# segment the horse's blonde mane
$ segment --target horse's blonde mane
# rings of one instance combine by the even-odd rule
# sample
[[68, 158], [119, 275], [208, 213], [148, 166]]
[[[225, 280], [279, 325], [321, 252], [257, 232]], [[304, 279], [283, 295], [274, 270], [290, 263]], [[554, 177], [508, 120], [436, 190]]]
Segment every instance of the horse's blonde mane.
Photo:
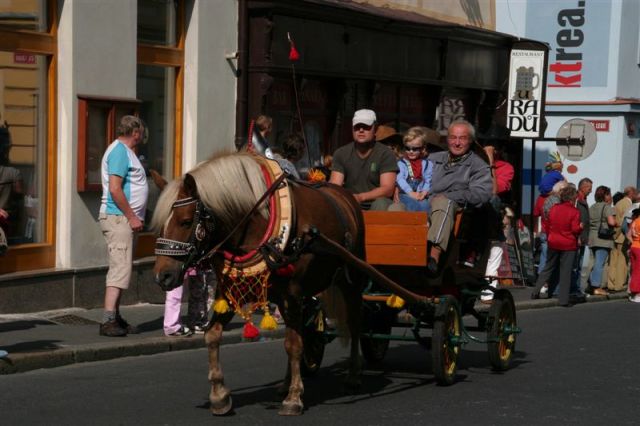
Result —
[[171, 217], [173, 204], [177, 198], [183, 181], [182, 176], [168, 183], [163, 190], [157, 202], [151, 222], [150, 227], [153, 232], [159, 233], [165, 224]]
[[[243, 153], [223, 153], [214, 156], [210, 159], [197, 165], [194, 169], [188, 172], [195, 180], [199, 196], [203, 203], [214, 212], [215, 217], [219, 221], [218, 226], [227, 231], [231, 230], [236, 224], [254, 205], [267, 189], [261, 168], [252, 155]], [[258, 211], [266, 218], [268, 217], [267, 202]]]
[[[261, 168], [251, 154], [239, 153], [223, 153], [214, 156], [210, 159], [200, 163], [187, 173], [194, 178], [200, 200], [213, 211], [219, 226], [225, 231], [230, 231], [236, 224], [254, 205], [267, 189]], [[184, 182], [182, 177], [167, 184], [159, 198], [150, 225], [151, 229], [155, 232], [160, 232], [167, 221], [171, 218], [173, 205]], [[266, 201], [258, 211], [266, 218], [269, 216]]]

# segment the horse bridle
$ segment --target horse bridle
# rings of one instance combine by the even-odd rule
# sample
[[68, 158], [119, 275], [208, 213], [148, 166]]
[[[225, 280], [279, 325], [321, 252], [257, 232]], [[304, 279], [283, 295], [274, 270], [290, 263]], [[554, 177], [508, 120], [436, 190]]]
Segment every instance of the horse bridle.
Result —
[[208, 234], [212, 234], [215, 228], [215, 224], [212, 212], [206, 207], [202, 201], [195, 197], [187, 197], [175, 201], [172, 206], [172, 209], [196, 203], [196, 207], [193, 219], [194, 225], [188, 240], [186, 242], [160, 237], [156, 241], [155, 254], [180, 259], [184, 258], [182, 274], [192, 264], [194, 260], [202, 257], [209, 248], [205, 246], [201, 247], [202, 243], [206, 238]]
[[211, 258], [218, 250], [246, 221], [259, 207], [262, 203], [274, 193], [287, 176], [283, 172], [270, 186], [252, 208], [220, 242], [214, 247], [210, 249], [206, 246], [200, 247], [201, 242], [206, 240], [207, 236], [212, 234], [215, 228], [213, 214], [198, 197], [189, 197], [177, 200], [172, 204], [172, 209], [196, 203], [196, 209], [193, 220], [195, 225], [187, 242], [178, 241], [161, 237], [156, 240], [155, 254], [174, 258], [179, 260], [186, 258], [183, 263], [181, 274], [183, 274], [190, 266], [197, 263], [201, 264]]

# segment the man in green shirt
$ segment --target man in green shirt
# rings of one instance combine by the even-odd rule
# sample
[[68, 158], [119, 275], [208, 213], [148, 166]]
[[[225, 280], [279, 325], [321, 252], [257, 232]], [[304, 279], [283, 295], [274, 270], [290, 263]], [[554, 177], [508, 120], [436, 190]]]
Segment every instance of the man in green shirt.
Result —
[[355, 112], [352, 122], [353, 142], [337, 149], [333, 155], [332, 170], [329, 182], [344, 187], [353, 193], [356, 199], [365, 210], [386, 210], [392, 203], [393, 196], [398, 168], [396, 159], [390, 148], [376, 142], [375, 133], [378, 125], [375, 112], [368, 109], [362, 109]]

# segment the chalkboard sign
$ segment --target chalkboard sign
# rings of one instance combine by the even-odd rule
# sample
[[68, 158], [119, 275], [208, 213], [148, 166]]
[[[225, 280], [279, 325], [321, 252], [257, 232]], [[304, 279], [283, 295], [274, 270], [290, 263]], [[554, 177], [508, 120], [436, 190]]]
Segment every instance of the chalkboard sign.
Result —
[[499, 280], [501, 285], [526, 285], [526, 280], [522, 273], [522, 262], [516, 245], [504, 242], [500, 244], [503, 250], [503, 254], [501, 262], [498, 272]]
[[522, 222], [520, 219], [518, 223], [516, 235], [516, 242], [518, 251], [520, 255], [520, 260], [522, 275], [524, 279], [524, 284], [531, 286], [535, 284], [536, 278], [536, 274], [533, 250], [533, 243], [530, 231]]
[[516, 246], [510, 244], [506, 244], [509, 262], [514, 280], [517, 280], [519, 285], [523, 283], [523, 278], [521, 270], [520, 259], [519, 259]]
[[520, 272], [519, 263], [515, 254], [514, 247], [506, 242], [499, 243], [502, 248], [503, 252], [500, 266], [498, 270], [499, 281], [501, 285], [514, 285], [514, 281], [521, 282], [522, 278]]

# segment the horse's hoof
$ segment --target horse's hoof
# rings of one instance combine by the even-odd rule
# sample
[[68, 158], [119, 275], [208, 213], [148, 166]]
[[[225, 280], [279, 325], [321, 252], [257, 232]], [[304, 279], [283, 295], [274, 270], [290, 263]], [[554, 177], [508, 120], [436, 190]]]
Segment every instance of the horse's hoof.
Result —
[[301, 415], [303, 411], [303, 403], [283, 402], [282, 407], [278, 413], [279, 415], [284, 416], [294, 416]]
[[230, 395], [227, 396], [216, 402], [211, 402], [210, 406], [210, 410], [213, 415], [219, 416], [223, 416], [227, 414], [231, 411], [232, 407], [232, 399]]

